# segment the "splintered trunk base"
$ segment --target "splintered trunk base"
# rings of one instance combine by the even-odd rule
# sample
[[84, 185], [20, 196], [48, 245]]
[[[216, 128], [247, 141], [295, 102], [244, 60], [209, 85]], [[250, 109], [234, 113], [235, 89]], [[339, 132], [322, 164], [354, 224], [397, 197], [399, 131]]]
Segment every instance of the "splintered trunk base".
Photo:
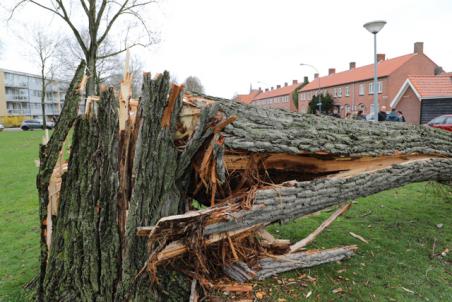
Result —
[[[350, 200], [414, 182], [430, 180], [452, 181], [452, 134], [435, 129], [392, 123], [372, 123], [353, 121], [253, 107], [226, 100], [183, 92], [183, 87], [171, 83], [167, 71], [153, 78], [145, 73], [141, 100], [130, 99], [131, 75], [126, 71], [118, 98], [113, 89], [100, 88], [100, 97], [91, 97], [85, 114], [76, 117], [83, 71], [80, 66], [67, 94], [63, 112], [49, 142], [40, 149], [41, 164], [37, 183], [40, 197], [41, 240], [41, 266], [38, 294], [39, 301], [107, 300], [111, 301], [196, 301], [216, 290], [251, 291], [252, 287], [243, 283], [261, 280], [286, 271], [347, 259], [356, 252], [357, 246], [330, 247], [324, 250], [305, 250], [308, 245], [340, 215], [350, 207]], [[283, 239], [276, 239], [264, 229], [271, 223], [284, 222], [336, 206], [342, 206], [306, 238], [296, 243]], [[59, 173], [53, 172], [69, 129], [73, 129], [70, 157], [66, 168]], [[49, 188], [53, 196], [49, 207]]]

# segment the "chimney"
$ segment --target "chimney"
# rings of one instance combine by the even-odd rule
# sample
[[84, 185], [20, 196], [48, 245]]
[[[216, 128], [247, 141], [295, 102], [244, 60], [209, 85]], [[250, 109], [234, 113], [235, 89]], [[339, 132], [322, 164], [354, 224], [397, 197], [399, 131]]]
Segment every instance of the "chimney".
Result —
[[439, 75], [443, 73], [444, 73], [444, 71], [442, 67], [440, 66], [436, 66], [438, 67], [435, 67], [434, 71], [434, 75]]
[[281, 87], [281, 85], [277, 85], [277, 88], [275, 89], [280, 89]]
[[315, 79], [319, 78], [319, 74], [317, 73], [314, 74], [314, 79]]
[[267, 88], [265, 88], [265, 92], [268, 92], [269, 89]]
[[335, 72], [335, 68], [329, 68], [328, 73], [328, 75], [334, 74]]
[[273, 86], [269, 89], [272, 90], [273, 90]]
[[377, 62], [384, 61], [385, 59], [385, 54], [377, 54]]
[[284, 85], [284, 87], [287, 87], [288, 86], [288, 82], [285, 82]]
[[[305, 84], [309, 82], [308, 77], [306, 76], [304, 76], [304, 80], [303, 83], [305, 83]], [[297, 82], [297, 80], [294, 80], [294, 82]]]
[[423, 54], [423, 42], [415, 42], [414, 45], [414, 53], [421, 54]]
[[355, 68], [356, 68], [356, 62], [350, 62], [349, 65], [349, 69], [351, 70]]
[[258, 89], [259, 92], [262, 92], [262, 88], [260, 86]]

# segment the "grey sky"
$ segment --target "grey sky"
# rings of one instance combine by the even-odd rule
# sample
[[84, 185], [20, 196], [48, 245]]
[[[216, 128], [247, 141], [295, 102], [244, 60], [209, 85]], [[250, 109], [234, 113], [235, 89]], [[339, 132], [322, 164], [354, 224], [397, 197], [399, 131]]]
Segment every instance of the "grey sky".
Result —
[[[372, 63], [372, 36], [362, 26], [365, 22], [377, 19], [385, 19], [388, 23], [378, 36], [378, 51], [390, 58], [412, 52], [414, 42], [423, 40], [425, 53], [434, 61], [448, 71], [452, 71], [452, 1], [448, 0], [398, 0], [360, 1], [346, 0], [340, 1], [326, 0], [308, 1], [282, 0], [278, 1], [230, 0], [226, 1], [202, 0], [164, 0], [148, 14], [154, 21], [155, 28], [161, 32], [161, 43], [150, 48], [133, 50], [145, 61], [145, 68], [153, 73], [167, 69], [181, 81], [191, 74], [200, 78], [208, 94], [230, 97], [235, 93], [247, 93], [250, 83], [255, 87], [275, 86], [308, 75], [311, 79], [314, 71], [307, 67], [299, 67], [300, 62], [312, 64], [320, 70], [321, 75], [325, 75], [330, 66], [339, 71], [347, 69], [349, 61], [356, 61], [358, 66]], [[25, 47], [11, 35], [11, 30], [2, 25], [0, 32], [3, 49], [0, 67], [35, 72], [34, 68], [19, 49]], [[28, 21], [47, 14], [34, 9], [21, 11]], [[47, 18], [47, 22], [53, 25], [58, 23]]]

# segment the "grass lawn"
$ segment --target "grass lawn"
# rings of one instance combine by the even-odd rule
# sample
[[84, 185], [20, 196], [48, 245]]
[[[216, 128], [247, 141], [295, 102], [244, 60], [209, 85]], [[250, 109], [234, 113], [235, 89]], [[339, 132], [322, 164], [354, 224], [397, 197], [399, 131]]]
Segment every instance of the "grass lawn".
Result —
[[[346, 261], [288, 273], [258, 283], [256, 290], [262, 294], [262, 301], [302, 301], [310, 291], [310, 301], [452, 301], [452, 251], [445, 256], [431, 257], [433, 248], [436, 253], [452, 248], [452, 192], [438, 194], [439, 185], [426, 183], [419, 183], [359, 199], [345, 215], [341, 217], [312, 244], [312, 248], [328, 248], [342, 245], [357, 244], [359, 248], [357, 255]], [[27, 301], [31, 295], [21, 288], [37, 274], [39, 249], [37, 193], [35, 187], [35, 175], [37, 171], [34, 161], [38, 156], [38, 145], [42, 136], [42, 131], [27, 132], [0, 132], [0, 301]], [[276, 236], [294, 241], [300, 240], [317, 227], [330, 213], [299, 220], [283, 226], [275, 225], [269, 228]], [[350, 236], [349, 231], [358, 234], [369, 240], [368, 245]], [[338, 294], [332, 291], [339, 288], [343, 289]], [[442, 224], [441, 229], [436, 226]]]

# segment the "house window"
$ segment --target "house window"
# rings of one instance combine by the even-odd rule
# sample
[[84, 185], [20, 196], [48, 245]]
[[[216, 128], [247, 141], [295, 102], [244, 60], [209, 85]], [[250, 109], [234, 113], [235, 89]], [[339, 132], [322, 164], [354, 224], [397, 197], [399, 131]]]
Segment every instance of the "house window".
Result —
[[345, 88], [345, 96], [348, 96], [346, 97], [350, 96], [350, 88], [351, 87], [347, 86]]
[[364, 84], [360, 84], [359, 87], [359, 95], [364, 95]]
[[334, 97], [337, 97], [337, 88], [334, 88]]
[[378, 93], [382, 93], [383, 87], [383, 83], [384, 82], [380, 81], [378, 83]]
[[370, 84], [369, 82], [368, 94], [373, 94], [374, 88], [373, 90], [374, 86], [373, 88], [373, 82], [371, 82]]
[[342, 97], [342, 88], [338, 88], [338, 97]]

